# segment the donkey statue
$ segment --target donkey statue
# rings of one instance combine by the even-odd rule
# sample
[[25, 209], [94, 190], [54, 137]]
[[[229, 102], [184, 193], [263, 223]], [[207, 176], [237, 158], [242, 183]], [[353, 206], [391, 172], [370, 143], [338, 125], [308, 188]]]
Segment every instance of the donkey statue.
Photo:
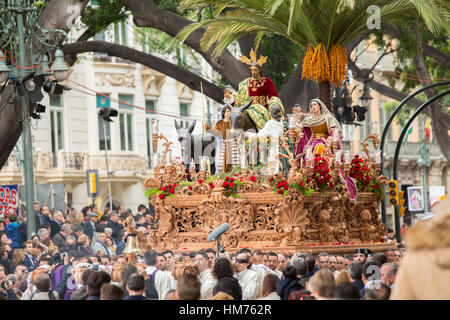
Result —
[[181, 145], [181, 148], [185, 165], [185, 171], [187, 176], [189, 176], [189, 169], [192, 159], [194, 159], [195, 167], [197, 172], [199, 171], [200, 163], [200, 156], [206, 156], [209, 158], [211, 175], [215, 175], [215, 160], [216, 144], [217, 144], [215, 136], [209, 133], [204, 133], [196, 135], [192, 135], [196, 122], [195, 120], [190, 124], [188, 128], [182, 128], [180, 124], [174, 119], [175, 127], [178, 134], [178, 139]]

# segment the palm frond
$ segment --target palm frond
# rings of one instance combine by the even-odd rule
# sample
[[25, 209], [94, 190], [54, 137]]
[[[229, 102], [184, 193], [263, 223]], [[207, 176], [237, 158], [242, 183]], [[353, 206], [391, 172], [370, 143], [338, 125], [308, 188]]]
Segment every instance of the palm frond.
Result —
[[289, 21], [288, 22], [287, 34], [289, 35], [291, 34], [293, 29], [297, 26], [300, 14], [301, 15], [302, 15], [302, 11], [301, 7], [303, 3], [303, 0], [291, 0], [290, 3]]

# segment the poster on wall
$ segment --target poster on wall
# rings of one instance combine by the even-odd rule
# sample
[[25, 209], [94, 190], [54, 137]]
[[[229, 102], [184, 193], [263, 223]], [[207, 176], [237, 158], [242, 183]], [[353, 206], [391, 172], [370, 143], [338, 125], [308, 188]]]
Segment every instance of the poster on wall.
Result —
[[414, 187], [409, 187], [407, 188], [408, 194], [408, 210], [411, 211], [423, 211], [424, 209], [424, 204], [423, 187], [421, 186], [412, 186]]
[[429, 188], [429, 192], [430, 208], [432, 207], [435, 202], [439, 200], [440, 197], [445, 195], [445, 187], [443, 186], [430, 186]]
[[18, 186], [16, 185], [0, 185], [0, 218], [2, 218], [6, 215], [13, 214], [17, 215], [17, 211], [19, 199], [18, 194]]

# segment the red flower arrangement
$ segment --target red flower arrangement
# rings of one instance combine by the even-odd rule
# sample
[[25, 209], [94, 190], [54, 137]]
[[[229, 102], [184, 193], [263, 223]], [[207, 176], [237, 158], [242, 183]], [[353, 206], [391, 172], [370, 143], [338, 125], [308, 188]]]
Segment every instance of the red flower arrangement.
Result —
[[231, 177], [227, 176], [225, 179], [225, 180], [222, 185], [225, 191], [225, 196], [231, 196], [235, 198], [236, 198], [240, 197], [236, 194], [239, 186], [242, 185], [242, 182], [236, 178]]
[[359, 155], [355, 155], [354, 158], [351, 163], [350, 176], [352, 178], [356, 180], [356, 184], [358, 188], [359, 192], [365, 190], [368, 185], [369, 185], [371, 181], [369, 171], [370, 171], [366, 161], [360, 158], [359, 159]]
[[334, 187], [335, 183], [331, 182], [332, 177], [331, 177], [329, 168], [327, 162], [324, 157], [321, 157], [320, 154], [315, 154], [314, 163], [314, 170], [313, 177], [320, 191], [323, 192], [329, 188], [330, 188]]
[[153, 195], [156, 194], [158, 195], [159, 199], [164, 200], [167, 196], [174, 197], [175, 192], [178, 185], [176, 184], [169, 184], [159, 188], [152, 188], [147, 190], [145, 194], [147, 197], [152, 198]]
[[284, 196], [288, 194], [289, 190], [289, 185], [286, 180], [284, 178], [279, 181], [276, 181], [272, 178], [269, 179], [269, 184], [271, 185], [273, 189], [275, 194], [279, 194]]

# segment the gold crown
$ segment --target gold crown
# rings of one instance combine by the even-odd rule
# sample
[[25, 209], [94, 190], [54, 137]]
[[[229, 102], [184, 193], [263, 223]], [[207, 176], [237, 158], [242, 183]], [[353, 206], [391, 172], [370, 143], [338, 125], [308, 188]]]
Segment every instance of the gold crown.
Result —
[[252, 65], [251, 64], [256, 62], [259, 66], [262, 66], [267, 60], [267, 56], [264, 56], [260, 55], [260, 57], [257, 61], [257, 55], [253, 48], [252, 47], [250, 54], [250, 60], [248, 57], [244, 56], [240, 56], [240, 60], [248, 65]]

